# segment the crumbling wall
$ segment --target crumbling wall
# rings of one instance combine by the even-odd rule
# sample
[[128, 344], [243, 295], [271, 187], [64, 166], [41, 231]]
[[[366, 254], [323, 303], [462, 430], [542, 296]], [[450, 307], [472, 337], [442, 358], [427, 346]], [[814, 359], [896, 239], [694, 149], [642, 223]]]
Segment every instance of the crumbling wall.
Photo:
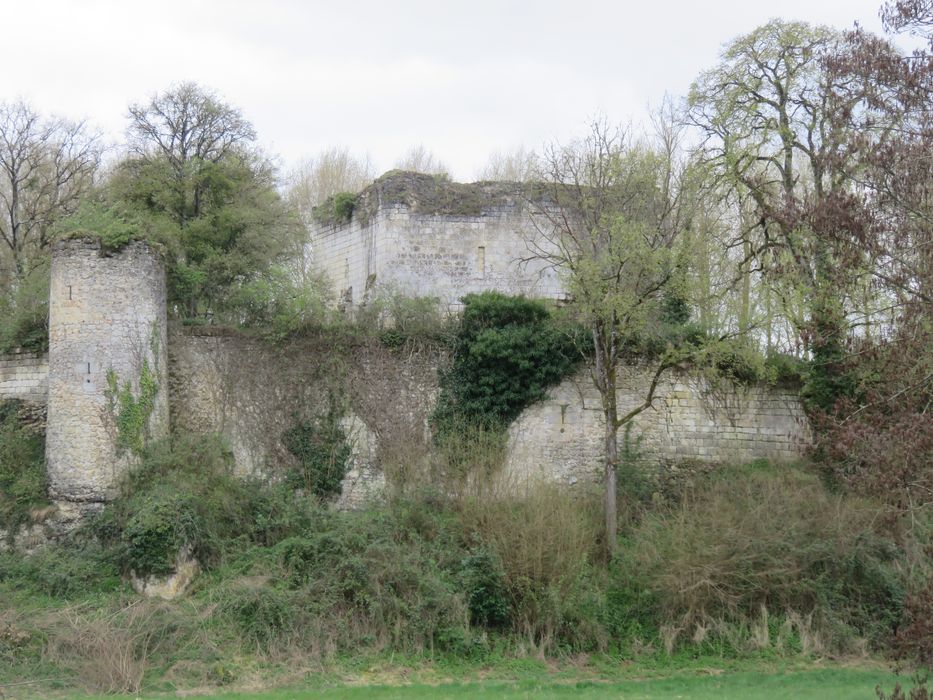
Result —
[[309, 422], [336, 407], [352, 448], [354, 462], [344, 482], [343, 505], [357, 505], [384, 485], [383, 468], [404, 452], [410, 456], [424, 453], [429, 442], [427, 423], [436, 399], [439, 353], [426, 350], [390, 350], [373, 341], [335, 347], [333, 337], [308, 337], [277, 346], [238, 333], [173, 326], [170, 337], [171, 407], [173, 425], [200, 432], [218, 432], [224, 435], [233, 453], [237, 473], [245, 477], [273, 473], [294, 459], [282, 444], [283, 433], [300, 422]]
[[446, 308], [457, 309], [464, 294], [490, 290], [547, 298], [561, 298], [562, 287], [556, 271], [532, 254], [534, 245], [541, 243], [541, 217], [535, 218], [523, 185], [515, 183], [456, 183], [434, 176], [405, 172], [388, 173], [359, 195], [350, 221], [321, 221], [311, 230], [314, 264], [327, 275], [339, 300], [362, 303], [368, 295], [382, 288], [411, 296], [436, 296]]

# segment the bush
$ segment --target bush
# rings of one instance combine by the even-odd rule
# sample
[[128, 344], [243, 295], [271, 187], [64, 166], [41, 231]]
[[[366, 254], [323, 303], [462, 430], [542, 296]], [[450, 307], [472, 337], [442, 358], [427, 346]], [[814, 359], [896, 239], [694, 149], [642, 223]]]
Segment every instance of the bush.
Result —
[[234, 624], [241, 638], [247, 645], [262, 649], [274, 648], [286, 644], [294, 631], [297, 620], [296, 611], [291, 598], [287, 592], [265, 587], [258, 588], [246, 588], [235, 591], [222, 603], [221, 610]]
[[463, 577], [471, 623], [488, 628], [504, 628], [510, 621], [510, 608], [506, 589], [504, 568], [498, 557], [487, 549], [481, 547], [473, 550], [462, 562]]
[[169, 573], [173, 570], [176, 558], [180, 551], [203, 548], [203, 523], [191, 495], [170, 490], [166, 490], [135, 499], [135, 510], [123, 528], [122, 539], [126, 554], [125, 563], [137, 576], [162, 575]]
[[543, 653], [550, 653], [557, 650], [588, 651], [604, 647], [608, 639], [602, 621], [604, 602], [600, 589], [598, 560], [601, 529], [600, 511], [596, 499], [569, 494], [557, 484], [538, 484], [516, 494], [503, 486], [501, 491], [481, 491], [474, 496], [463, 498], [460, 505], [462, 523], [469, 540], [484, 548], [501, 563], [505, 590], [509, 603], [509, 617], [514, 631]]
[[297, 460], [297, 465], [286, 472], [285, 478], [287, 486], [324, 499], [340, 494], [342, 481], [351, 465], [352, 449], [340, 421], [340, 412], [333, 404], [328, 413], [308, 423], [299, 423], [284, 433], [282, 437], [283, 444]]
[[185, 547], [208, 569], [220, 561], [225, 552], [240, 547], [245, 543], [272, 544], [307, 526], [310, 517], [307, 504], [301, 502], [286, 488], [238, 478], [232, 473], [232, 457], [217, 435], [199, 436], [179, 436], [152, 444], [146, 448], [139, 466], [129, 473], [122, 486], [120, 497], [109, 505], [91, 528], [104, 543], [115, 547], [122, 569], [140, 575], [169, 571], [179, 549]]
[[46, 596], [69, 599], [82, 597], [89, 594], [116, 590], [122, 587], [119, 571], [112, 552], [95, 543], [70, 542], [65, 544], [46, 546], [25, 557], [20, 554], [0, 554], [0, 580], [14, 588], [35, 592]]
[[879, 528], [881, 508], [873, 502], [829, 493], [816, 477], [792, 468], [777, 469], [761, 468], [748, 470], [728, 470], [716, 475], [678, 506], [647, 515], [626, 544], [624, 557], [634, 577], [634, 597], [657, 601], [658, 624], [667, 625], [680, 638], [724, 621], [745, 624], [760, 616], [762, 608], [781, 614], [791, 610], [800, 615], [813, 615], [827, 644], [842, 649], [855, 637], [866, 638], [877, 647], [887, 641], [901, 615], [904, 583], [899, 567], [901, 556], [893, 540]]
[[46, 504], [45, 440], [43, 434], [24, 425], [22, 419], [22, 403], [15, 401], [0, 401], [0, 528], [12, 532], [29, 519], [31, 510], [38, 506]]

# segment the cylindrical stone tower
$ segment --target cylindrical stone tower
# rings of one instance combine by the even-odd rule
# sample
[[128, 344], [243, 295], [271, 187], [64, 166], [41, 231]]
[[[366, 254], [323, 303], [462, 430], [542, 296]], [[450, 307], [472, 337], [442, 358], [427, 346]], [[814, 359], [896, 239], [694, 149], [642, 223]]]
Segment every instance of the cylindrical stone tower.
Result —
[[[168, 432], [166, 304], [166, 277], [162, 258], [145, 242], [133, 242], [114, 254], [103, 252], [99, 240], [87, 238], [57, 241], [52, 252], [49, 322], [49, 378], [46, 456], [50, 495], [54, 500], [88, 504], [105, 502], [114, 496], [121, 474], [136, 461], [132, 444], [141, 436], [120, 435], [128, 427], [157, 438]], [[128, 403], [135, 412], [135, 422], [120, 414]]]

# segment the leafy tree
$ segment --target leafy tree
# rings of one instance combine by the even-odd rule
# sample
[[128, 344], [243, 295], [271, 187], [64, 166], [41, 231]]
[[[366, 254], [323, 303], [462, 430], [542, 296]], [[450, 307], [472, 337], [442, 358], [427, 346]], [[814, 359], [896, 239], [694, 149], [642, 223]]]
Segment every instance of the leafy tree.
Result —
[[[685, 170], [667, 157], [672, 153], [633, 144], [624, 135], [597, 122], [584, 141], [550, 147], [543, 157], [546, 204], [538, 208], [538, 234], [530, 244], [534, 253], [563, 271], [571, 311], [588, 333], [592, 362], [592, 379], [600, 395], [604, 426], [605, 524], [609, 554], [614, 552], [617, 529], [617, 478], [619, 430], [652, 405], [662, 374], [683, 359], [675, 343], [671, 343], [665, 310], [672, 320], [684, 320], [684, 310], [677, 300], [686, 298], [681, 254], [686, 203], [681, 199]], [[629, 411], [618, 405], [619, 365], [624, 358], [648, 348], [654, 348], [650, 383], [646, 393]]]
[[[923, 39], [925, 45], [907, 56], [887, 40], [858, 29], [846, 35], [844, 43], [827, 60], [827, 69], [834, 75], [833, 114], [837, 129], [848, 135], [843, 145], [858, 174], [858, 186], [843, 205], [826, 214], [834, 225], [835, 245], [858, 250], [868, 259], [872, 290], [884, 300], [888, 317], [876, 335], [865, 332], [854, 338], [848, 361], [857, 385], [852, 395], [822, 412], [820, 445], [829, 468], [842, 481], [883, 498], [906, 510], [923, 507], [933, 501], [933, 346], [933, 210], [930, 196], [933, 184], [933, 8], [922, 0], [898, 0], [882, 7], [882, 16], [889, 31], [912, 31]], [[856, 275], [859, 269], [844, 265], [841, 274]]]
[[854, 278], [838, 274], [844, 256], [853, 255], [853, 264], [862, 264], [861, 251], [834, 245], [839, 228], [858, 225], [857, 220], [844, 221], [832, 215], [847, 199], [851, 165], [841, 146], [845, 136], [834, 120], [831, 100], [834, 76], [826, 70], [824, 60], [842, 38], [830, 29], [794, 22], [774, 20], [727, 45], [717, 66], [701, 74], [690, 89], [690, 120], [705, 134], [704, 155], [743, 204], [736, 244], [743, 247], [745, 275], [753, 264], [779, 292], [788, 315], [814, 367], [808, 389], [812, 405], [825, 407], [853, 389], [844, 369], [847, 305]]
[[267, 159], [253, 147], [255, 130], [239, 111], [194, 83], [185, 83], [153, 97], [149, 103], [130, 107], [130, 155], [118, 166], [97, 206], [100, 219], [109, 220], [117, 231], [124, 225], [139, 235], [160, 240], [168, 248], [170, 303], [183, 316], [242, 322], [243, 288], [273, 272], [283, 253], [298, 234], [297, 223], [276, 190], [275, 172]]

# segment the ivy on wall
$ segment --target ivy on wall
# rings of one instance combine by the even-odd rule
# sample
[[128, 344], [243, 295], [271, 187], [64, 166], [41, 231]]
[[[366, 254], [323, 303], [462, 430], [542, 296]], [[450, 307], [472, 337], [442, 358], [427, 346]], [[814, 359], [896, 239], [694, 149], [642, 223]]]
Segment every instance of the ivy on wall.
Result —
[[117, 446], [122, 450], [128, 450], [137, 455], [141, 454], [148, 437], [149, 420], [153, 412], [159, 387], [155, 373], [151, 370], [148, 360], [144, 359], [140, 373], [138, 396], [134, 394], [130, 381], [126, 380], [121, 384], [115, 371], [111, 368], [107, 374], [107, 395], [110, 411], [115, 420], [117, 432]]
[[434, 418], [435, 428], [440, 432], [459, 429], [465, 423], [503, 431], [526, 407], [545, 397], [549, 388], [557, 384], [575, 370], [581, 357], [574, 328], [556, 319], [548, 304], [542, 301], [492, 292], [464, 296], [464, 309], [456, 335], [451, 368], [441, 377], [441, 392]]

